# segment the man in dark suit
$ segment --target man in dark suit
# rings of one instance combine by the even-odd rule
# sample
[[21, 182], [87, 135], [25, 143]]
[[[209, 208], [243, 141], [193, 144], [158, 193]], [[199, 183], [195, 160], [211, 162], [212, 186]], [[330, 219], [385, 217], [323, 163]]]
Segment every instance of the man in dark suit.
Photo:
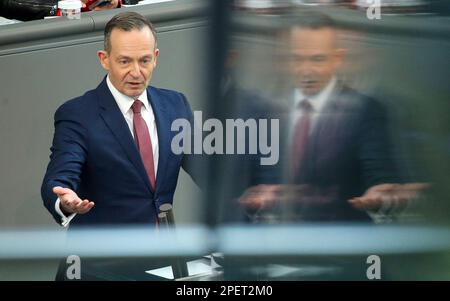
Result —
[[180, 167], [187, 168], [188, 161], [186, 156], [174, 154], [171, 150], [171, 141], [174, 134], [170, 131], [172, 121], [179, 118], [191, 120], [192, 113], [185, 96], [177, 92], [148, 86], [157, 63], [159, 52], [156, 41], [156, 34], [152, 24], [142, 16], [136, 13], [129, 12], [119, 14], [112, 18], [105, 27], [105, 40], [104, 50], [98, 52], [101, 65], [109, 72], [97, 88], [63, 104], [55, 113], [55, 129], [49, 164], [43, 182], [41, 191], [44, 204], [56, 221], [64, 226], [69, 224], [76, 225], [139, 224], [156, 225], [158, 209], [161, 204], [172, 203]]
[[401, 184], [391, 153], [391, 145], [386, 111], [380, 103], [347, 87], [339, 81], [337, 74], [346, 51], [338, 46], [337, 32], [332, 20], [326, 16], [314, 13], [301, 18], [301, 23], [292, 27], [283, 35], [288, 46], [287, 56], [295, 88], [288, 93], [291, 100], [289, 106], [281, 109], [273, 115], [284, 122], [280, 135], [285, 141], [281, 143], [284, 148], [280, 163], [272, 169], [272, 174], [278, 174], [278, 182], [261, 181], [261, 185], [251, 187], [243, 195], [240, 200], [248, 209], [265, 209], [277, 207], [287, 220], [322, 221], [369, 221], [370, 217], [375, 218], [375, 212], [386, 212], [403, 207], [415, 190], [423, 189], [422, 185], [414, 186]]

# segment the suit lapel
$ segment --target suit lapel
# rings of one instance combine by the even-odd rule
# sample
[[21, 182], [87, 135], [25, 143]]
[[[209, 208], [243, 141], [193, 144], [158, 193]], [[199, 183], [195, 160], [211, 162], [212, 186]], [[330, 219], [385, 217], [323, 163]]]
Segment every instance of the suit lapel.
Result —
[[146, 171], [135, 143], [124, 117], [107, 86], [105, 78], [96, 90], [99, 102], [101, 108], [100, 115], [120, 145], [121, 145], [127, 156], [137, 170], [147, 188], [151, 191], [149, 180]]
[[169, 117], [166, 111], [166, 106], [164, 101], [159, 94], [153, 87], [149, 87], [147, 90], [148, 99], [152, 107], [155, 117], [157, 129], [159, 148], [159, 156], [155, 190], [158, 191], [161, 185], [166, 173], [166, 166], [168, 158], [168, 154], [171, 152], [170, 145], [171, 141], [170, 136], [170, 128], [171, 126]]

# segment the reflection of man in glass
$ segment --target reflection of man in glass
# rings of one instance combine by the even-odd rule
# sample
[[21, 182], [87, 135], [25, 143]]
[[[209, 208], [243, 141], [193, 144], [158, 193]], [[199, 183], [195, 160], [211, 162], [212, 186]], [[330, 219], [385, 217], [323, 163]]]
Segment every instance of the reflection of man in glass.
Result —
[[413, 192], [424, 187], [418, 184], [400, 185], [390, 151], [389, 135], [385, 109], [380, 103], [343, 85], [336, 76], [346, 51], [338, 47], [337, 32], [331, 19], [323, 15], [311, 14], [300, 19], [302, 23], [293, 27], [284, 35], [288, 42], [288, 60], [295, 86], [291, 94], [292, 101], [287, 113], [281, 115], [286, 122], [284, 134], [279, 134], [288, 137], [286, 143], [281, 185], [261, 185], [250, 188], [241, 198], [241, 202], [248, 207], [258, 208], [283, 203], [293, 212], [298, 212], [301, 219], [325, 221], [370, 220], [368, 212], [386, 211], [404, 206]]

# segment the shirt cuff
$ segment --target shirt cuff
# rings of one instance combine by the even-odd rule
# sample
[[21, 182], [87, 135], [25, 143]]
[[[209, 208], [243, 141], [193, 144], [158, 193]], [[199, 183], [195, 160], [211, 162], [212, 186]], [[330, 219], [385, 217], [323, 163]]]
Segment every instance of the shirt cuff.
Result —
[[382, 202], [381, 207], [377, 210], [379, 211], [366, 211], [375, 223], [389, 223], [397, 221], [399, 217], [406, 208], [409, 207], [409, 200], [406, 204], [406, 206], [400, 206], [391, 200], [387, 200]]
[[61, 218], [61, 226], [66, 227], [67, 227], [73, 218], [75, 217], [76, 213], [73, 213], [68, 216], [64, 215], [60, 207], [60, 200], [58, 197], [55, 203], [55, 210]]
[[383, 213], [379, 212], [375, 212], [367, 211], [367, 213], [375, 224], [380, 224], [391, 223], [394, 221], [393, 216]]

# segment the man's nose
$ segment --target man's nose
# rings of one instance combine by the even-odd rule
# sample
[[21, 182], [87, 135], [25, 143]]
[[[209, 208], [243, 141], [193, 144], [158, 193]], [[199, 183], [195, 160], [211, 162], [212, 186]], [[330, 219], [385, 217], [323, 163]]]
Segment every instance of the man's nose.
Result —
[[133, 63], [135, 64], [132, 64], [130, 71], [130, 75], [135, 78], [140, 76], [140, 67], [138, 63]]
[[297, 74], [297, 75], [304, 76], [310, 76], [313, 72], [313, 68], [308, 64], [303, 64], [300, 66], [298, 66], [296, 70]]
[[307, 73], [311, 72], [314, 68], [314, 63], [310, 61], [312, 60], [306, 59], [299, 63], [299, 69], [305, 73]]

